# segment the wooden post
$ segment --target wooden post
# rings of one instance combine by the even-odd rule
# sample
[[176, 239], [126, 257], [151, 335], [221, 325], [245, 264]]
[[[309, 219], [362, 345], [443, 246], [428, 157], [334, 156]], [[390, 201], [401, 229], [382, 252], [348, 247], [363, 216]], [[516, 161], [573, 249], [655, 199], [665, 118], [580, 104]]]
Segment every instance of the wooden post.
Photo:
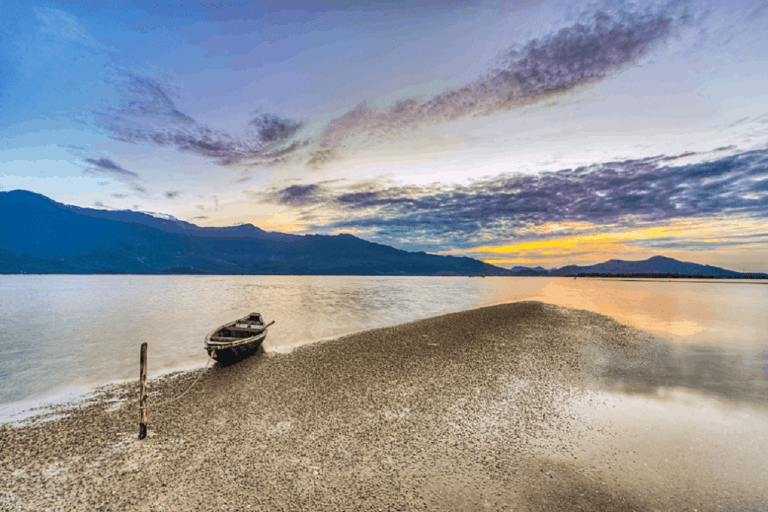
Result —
[[139, 438], [140, 440], [145, 438], [147, 433], [147, 351], [148, 345], [145, 341], [141, 346], [140, 357], [140, 398], [139, 402], [140, 410], [140, 423]]

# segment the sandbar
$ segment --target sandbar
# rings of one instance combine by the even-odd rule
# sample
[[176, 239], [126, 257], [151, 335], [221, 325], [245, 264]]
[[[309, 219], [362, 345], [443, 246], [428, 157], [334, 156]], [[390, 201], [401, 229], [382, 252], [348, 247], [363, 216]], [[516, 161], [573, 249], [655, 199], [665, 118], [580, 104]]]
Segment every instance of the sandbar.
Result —
[[[759, 510], [760, 498], [713, 490], [706, 474], [687, 492], [633, 485], [627, 475], [581, 456], [580, 439], [595, 434], [595, 428], [578, 415], [605, 386], [605, 365], [631, 367], [658, 350], [658, 339], [598, 314], [529, 301], [491, 306], [363, 332], [301, 347], [289, 354], [259, 353], [239, 363], [176, 373], [150, 381], [148, 438], [138, 441], [138, 383], [104, 387], [93, 401], [58, 406], [51, 421], [32, 421], [21, 427], [0, 424], [0, 510], [186, 511], [191, 510], [264, 511], [493, 510], [547, 511], [584, 510], [648, 511], [667, 510]], [[193, 388], [179, 400], [172, 401], [199, 378]], [[661, 450], [651, 460], [665, 458]]]

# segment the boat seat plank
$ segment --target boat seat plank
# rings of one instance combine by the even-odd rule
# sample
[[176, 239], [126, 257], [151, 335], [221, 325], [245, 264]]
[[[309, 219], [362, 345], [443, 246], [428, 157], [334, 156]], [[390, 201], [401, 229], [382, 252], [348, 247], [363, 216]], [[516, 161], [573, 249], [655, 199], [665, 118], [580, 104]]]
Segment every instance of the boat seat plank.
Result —
[[250, 327], [242, 327], [240, 326], [244, 324], [238, 324], [228, 327], [228, 329], [233, 330], [252, 332], [258, 332], [263, 331], [265, 327], [262, 325], [254, 325]]

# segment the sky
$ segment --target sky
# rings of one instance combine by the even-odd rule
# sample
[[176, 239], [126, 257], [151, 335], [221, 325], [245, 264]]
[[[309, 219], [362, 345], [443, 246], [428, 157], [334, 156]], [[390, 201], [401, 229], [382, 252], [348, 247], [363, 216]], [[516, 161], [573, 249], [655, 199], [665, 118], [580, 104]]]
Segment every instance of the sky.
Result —
[[638, 2], [390, 0], [266, 1], [91, 0], [46, 2], [3, 0], [0, 38], [0, 190], [28, 189], [67, 204], [104, 209], [128, 209], [172, 216], [205, 227], [251, 223], [265, 230], [305, 234], [349, 234], [404, 250], [474, 257], [503, 267], [588, 265], [614, 258], [637, 260], [659, 255], [747, 272], [768, 272], [768, 0]]

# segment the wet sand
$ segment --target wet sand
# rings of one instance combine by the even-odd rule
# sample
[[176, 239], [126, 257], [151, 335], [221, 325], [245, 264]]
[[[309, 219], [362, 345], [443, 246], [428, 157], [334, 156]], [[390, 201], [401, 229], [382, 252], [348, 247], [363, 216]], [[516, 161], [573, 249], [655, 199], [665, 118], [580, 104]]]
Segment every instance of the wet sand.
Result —
[[[768, 502], [748, 479], [763, 469], [760, 452], [768, 441], [753, 439], [758, 452], [744, 455], [754, 463], [741, 488], [722, 480], [705, 453], [682, 475], [653, 466], [688, 449], [683, 434], [672, 451], [666, 443], [654, 448], [653, 438], [641, 439], [643, 468], [632, 469], [636, 455], [617, 457], [615, 451], [635, 449], [604, 419], [592, 420], [583, 411], [607, 409], [603, 391], [616, 388], [616, 372], [606, 379], [606, 361], [615, 370], [638, 368], [659, 353], [659, 340], [601, 315], [534, 302], [520, 302], [447, 315], [362, 333], [302, 347], [289, 354], [260, 353], [237, 364], [170, 375], [150, 382], [149, 437], [138, 441], [137, 384], [101, 388], [94, 400], [60, 406], [47, 413], [55, 418], [22, 426], [0, 425], [0, 510], [435, 510], [564, 510], [654, 511], [659, 510], [766, 510]], [[180, 401], [161, 403], [181, 394], [203, 372], [197, 384]], [[760, 392], [751, 406], [764, 409]]]

